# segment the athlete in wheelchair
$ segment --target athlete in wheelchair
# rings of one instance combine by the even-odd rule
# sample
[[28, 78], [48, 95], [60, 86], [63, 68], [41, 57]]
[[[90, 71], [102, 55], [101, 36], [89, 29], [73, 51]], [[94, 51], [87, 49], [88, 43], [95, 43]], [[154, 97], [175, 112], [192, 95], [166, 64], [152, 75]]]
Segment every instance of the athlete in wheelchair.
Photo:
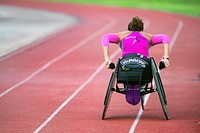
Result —
[[[116, 91], [114, 92], [125, 94], [126, 101], [130, 104], [134, 105], [138, 104], [141, 100], [142, 107], [144, 110], [144, 95], [155, 92], [157, 91], [166, 119], [169, 119], [167, 107], [167, 102], [164, 90], [156, 64], [153, 58], [149, 56], [149, 49], [153, 46], [159, 44], [163, 44], [164, 48], [163, 58], [160, 62], [159, 67], [160, 70], [169, 66], [169, 58], [170, 40], [169, 36], [163, 34], [159, 34], [153, 35], [143, 32], [143, 23], [141, 19], [137, 16], [132, 18], [132, 21], [128, 25], [128, 30], [123, 32], [115, 33], [111, 33], [103, 35], [102, 40], [102, 44], [105, 61], [106, 68], [114, 69], [114, 71], [111, 76], [104, 102], [104, 108], [103, 112], [102, 119], [104, 119], [108, 106], [111, 96], [112, 92]], [[115, 64], [111, 60], [109, 57], [109, 46], [111, 43], [118, 44], [122, 51], [122, 55], [119, 59], [115, 69]], [[152, 84], [154, 78], [154, 80], [156, 87], [155, 89]]]

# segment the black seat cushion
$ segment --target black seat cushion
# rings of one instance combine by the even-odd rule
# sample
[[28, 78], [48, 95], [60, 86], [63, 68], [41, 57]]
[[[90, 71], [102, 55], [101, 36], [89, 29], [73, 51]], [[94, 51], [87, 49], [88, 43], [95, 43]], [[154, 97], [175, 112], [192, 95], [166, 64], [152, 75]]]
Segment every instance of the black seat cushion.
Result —
[[122, 59], [119, 62], [118, 68], [117, 79], [119, 83], [128, 83], [139, 84], [143, 84], [148, 83], [152, 81], [152, 73], [150, 65], [150, 59], [146, 58], [141, 58], [139, 55], [131, 54], [127, 56], [126, 56]]

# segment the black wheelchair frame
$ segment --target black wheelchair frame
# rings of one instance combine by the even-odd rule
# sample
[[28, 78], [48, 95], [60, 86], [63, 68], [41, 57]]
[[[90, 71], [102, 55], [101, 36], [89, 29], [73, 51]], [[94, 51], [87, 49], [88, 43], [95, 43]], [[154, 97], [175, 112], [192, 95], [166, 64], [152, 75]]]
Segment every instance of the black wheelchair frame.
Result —
[[[151, 68], [152, 76], [152, 80], [148, 83], [142, 88], [140, 88], [140, 96], [142, 109], [144, 110], [144, 95], [155, 92], [159, 93], [158, 94], [161, 105], [166, 119], [169, 120], [169, 115], [167, 107], [167, 100], [164, 89], [161, 79], [161, 78], [158, 71], [155, 61], [153, 57], [149, 57]], [[119, 88], [118, 85], [118, 81], [117, 77], [120, 61], [122, 59], [119, 59], [115, 69], [112, 73], [111, 76], [107, 89], [107, 90], [104, 101], [104, 107], [102, 115], [102, 120], [104, 120], [106, 115], [111, 98], [113, 92], [121, 93], [122, 94], [126, 94], [126, 83], [124, 83], [124, 88]], [[152, 86], [152, 82], [154, 81], [155, 83], [154, 89]], [[149, 88], [149, 84], [150, 82], [151, 86]]]

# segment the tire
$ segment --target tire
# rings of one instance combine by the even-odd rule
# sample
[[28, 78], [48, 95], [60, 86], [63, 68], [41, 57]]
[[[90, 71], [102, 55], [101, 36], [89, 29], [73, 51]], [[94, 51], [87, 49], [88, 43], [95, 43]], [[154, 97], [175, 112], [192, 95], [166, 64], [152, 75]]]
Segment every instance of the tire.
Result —
[[113, 89], [115, 78], [115, 72], [113, 72], [110, 79], [107, 90], [106, 95], [104, 101], [104, 107], [102, 115], [102, 120], [106, 119], [105, 118], [106, 113], [109, 105], [109, 103], [111, 99], [112, 94], [114, 90]]
[[165, 95], [163, 86], [160, 78], [159, 73], [156, 73], [155, 77], [154, 78], [156, 85], [156, 87], [160, 101], [160, 102], [162, 106], [163, 111], [166, 119], [169, 120], [169, 116], [166, 101], [166, 96]]
[[167, 107], [167, 100], [164, 89], [161, 79], [156, 66], [154, 59], [152, 57], [151, 62], [152, 71], [155, 83], [157, 92], [158, 92], [159, 99], [164, 113], [166, 119], [169, 120], [169, 115]]

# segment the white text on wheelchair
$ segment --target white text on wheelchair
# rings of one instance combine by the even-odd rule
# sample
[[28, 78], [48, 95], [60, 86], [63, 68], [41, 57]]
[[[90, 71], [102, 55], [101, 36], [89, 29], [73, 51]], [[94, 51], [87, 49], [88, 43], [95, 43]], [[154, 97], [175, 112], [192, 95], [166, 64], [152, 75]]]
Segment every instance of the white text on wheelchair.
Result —
[[144, 66], [145, 68], [147, 64], [148, 66], [148, 63], [140, 58], [134, 57], [136, 58], [124, 59], [119, 62], [124, 66], [127, 65], [131, 65], [131, 64], [135, 65], [139, 65], [144, 68]]

